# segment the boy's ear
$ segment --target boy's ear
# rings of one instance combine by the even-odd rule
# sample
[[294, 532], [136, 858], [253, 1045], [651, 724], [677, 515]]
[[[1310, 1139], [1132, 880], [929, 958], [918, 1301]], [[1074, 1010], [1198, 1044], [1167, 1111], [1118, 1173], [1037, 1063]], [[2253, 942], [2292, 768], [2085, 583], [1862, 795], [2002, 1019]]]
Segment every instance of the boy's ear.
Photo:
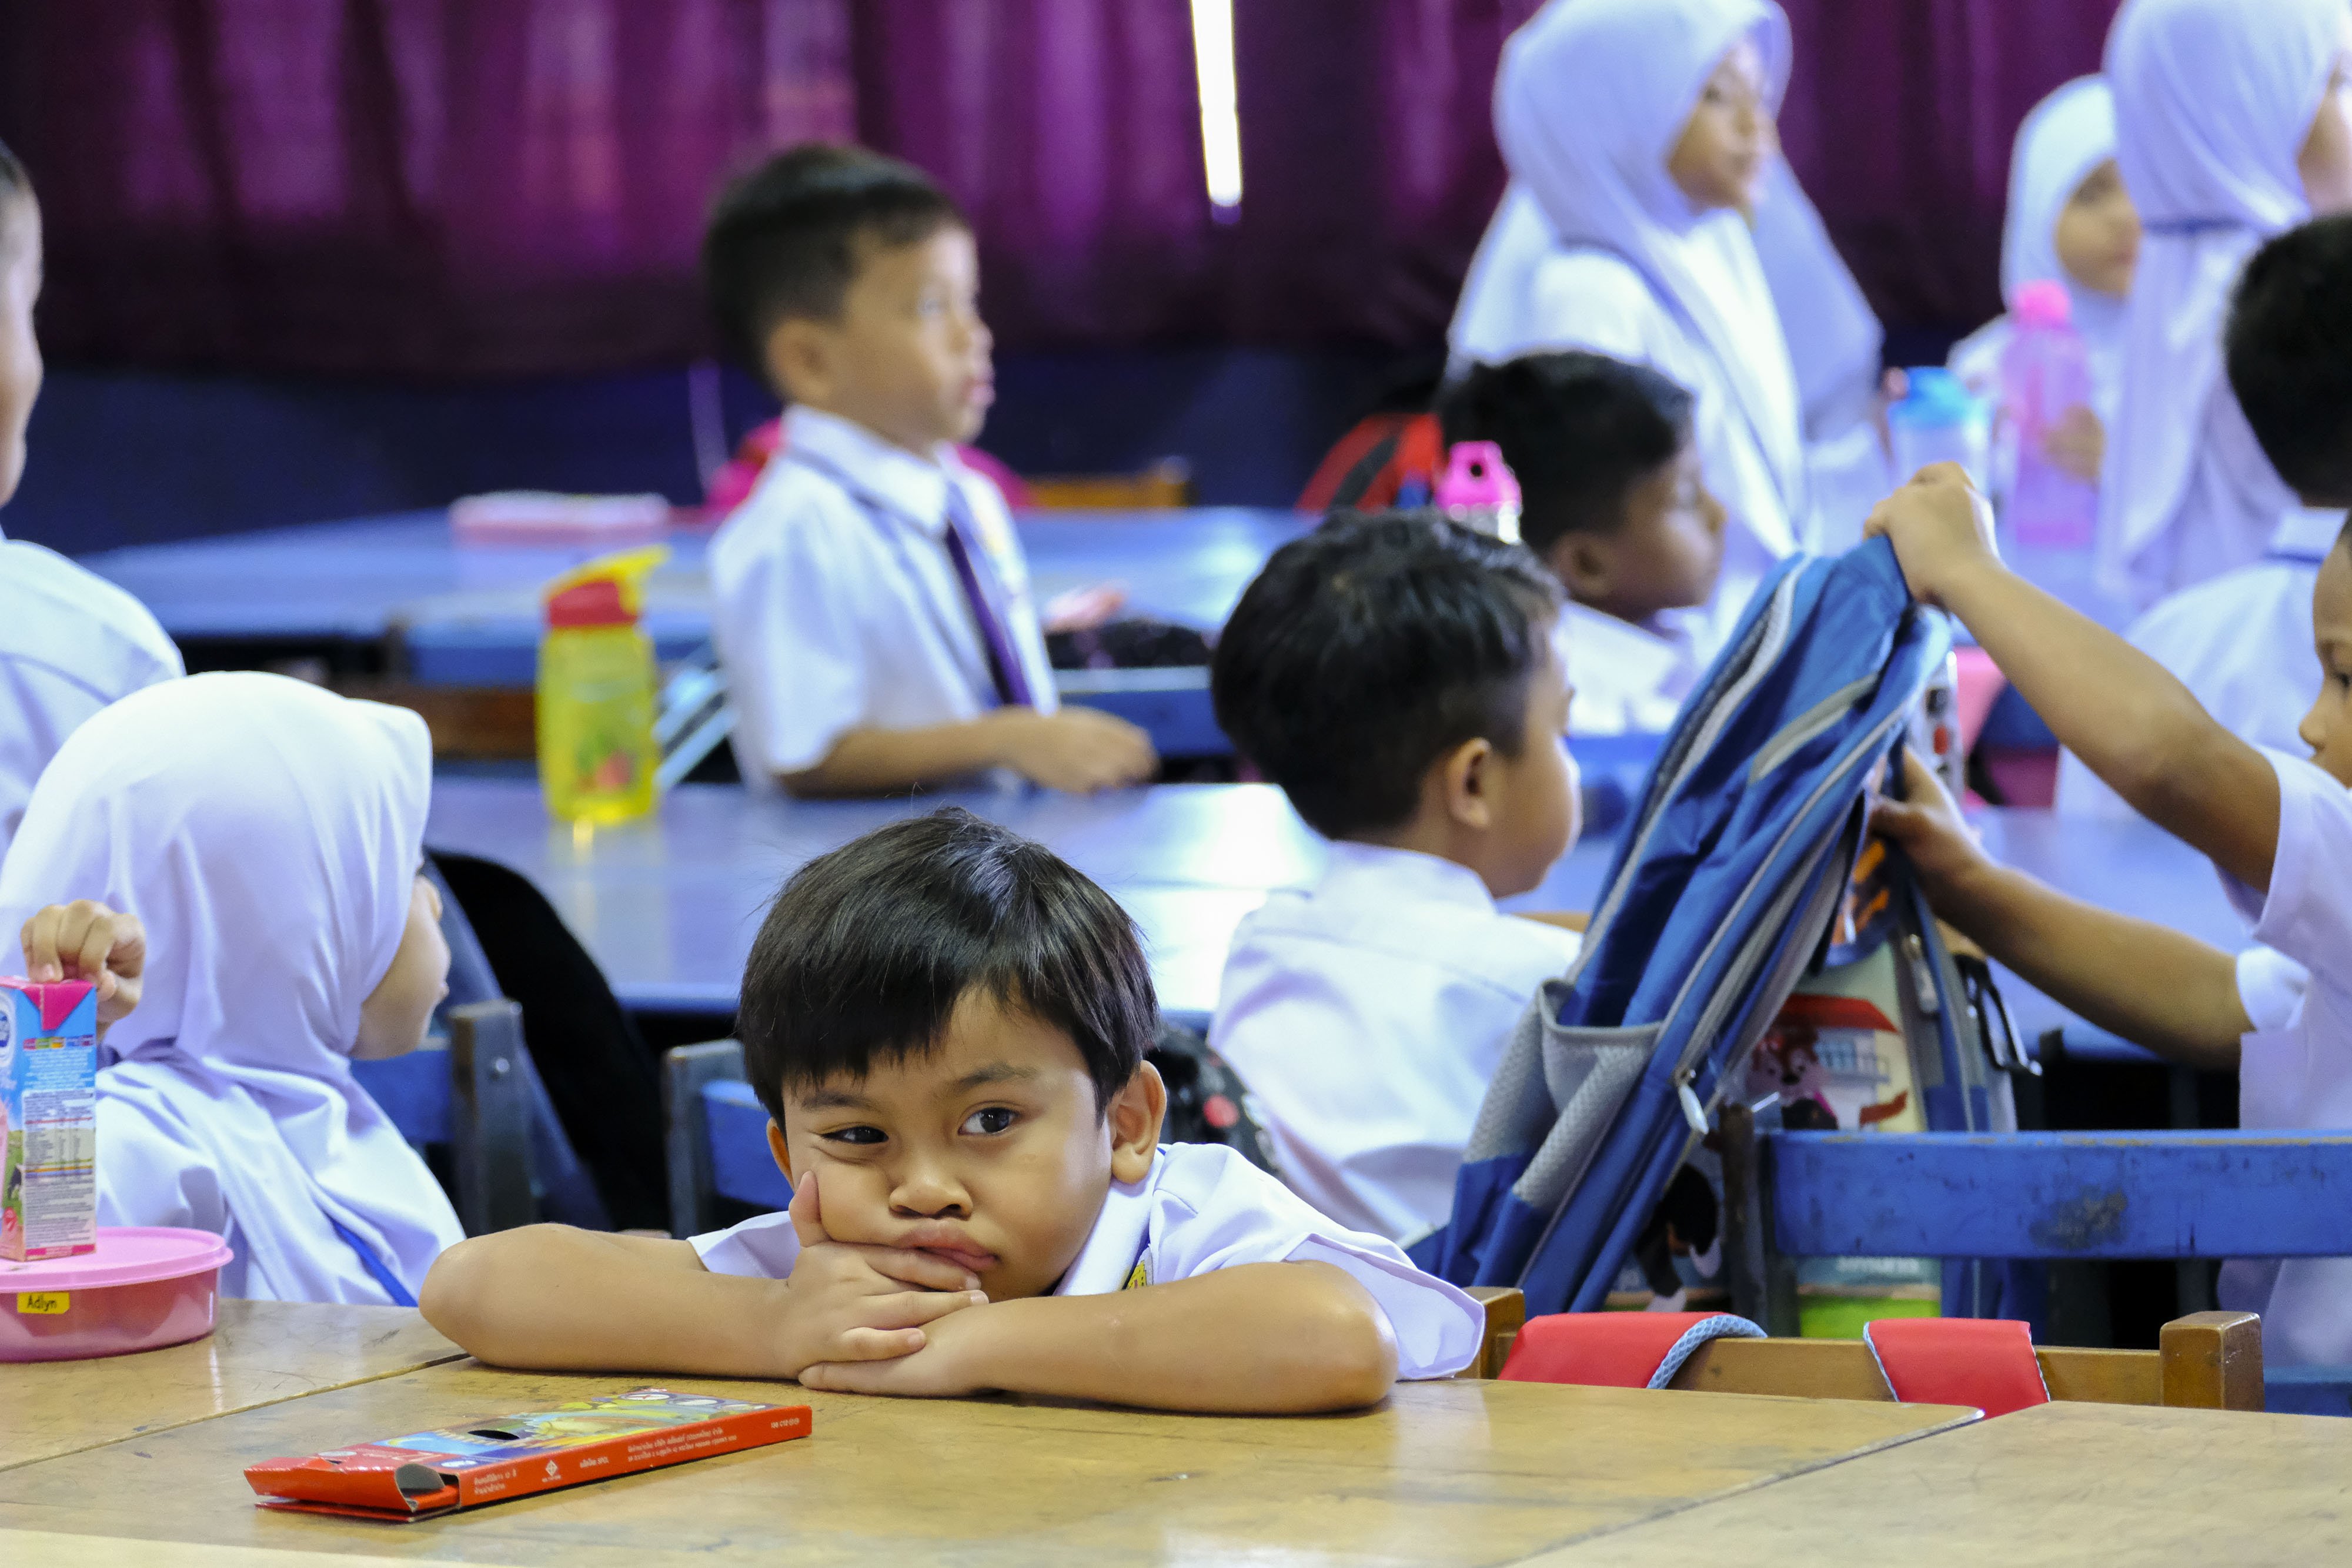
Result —
[[828, 403], [834, 388], [835, 345], [824, 323], [806, 317], [786, 317], [772, 329], [765, 345], [766, 364], [772, 382], [788, 402]]
[[1547, 565], [1576, 601], [1591, 603], [1609, 599], [1613, 584], [1615, 558], [1607, 539], [1592, 533], [1577, 531], [1562, 535], [1547, 557]]
[[1107, 1118], [1113, 1135], [1111, 1175], [1115, 1180], [1130, 1185], [1145, 1179], [1156, 1153], [1166, 1109], [1167, 1096], [1165, 1085], [1155, 1067], [1147, 1061], [1141, 1063], [1110, 1103]]
[[1433, 766], [1433, 782], [1440, 793], [1446, 819], [1466, 828], [1484, 832], [1494, 825], [1496, 803], [1493, 797], [1493, 773], [1496, 754], [1492, 742], [1481, 737], [1464, 742], [1444, 755]]
[[772, 1119], [767, 1125], [767, 1137], [772, 1158], [789, 1184], [793, 1179], [793, 1169], [787, 1144], [781, 1126]]

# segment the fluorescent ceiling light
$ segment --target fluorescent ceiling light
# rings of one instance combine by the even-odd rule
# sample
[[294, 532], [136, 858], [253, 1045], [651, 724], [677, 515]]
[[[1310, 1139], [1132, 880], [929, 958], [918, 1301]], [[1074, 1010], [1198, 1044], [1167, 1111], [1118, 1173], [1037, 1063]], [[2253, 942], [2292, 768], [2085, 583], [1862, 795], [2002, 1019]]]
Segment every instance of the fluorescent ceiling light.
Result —
[[1190, 0], [1200, 105], [1202, 140], [1208, 197], [1221, 216], [1229, 216], [1241, 202], [1243, 191], [1234, 55], [1233, 0]]

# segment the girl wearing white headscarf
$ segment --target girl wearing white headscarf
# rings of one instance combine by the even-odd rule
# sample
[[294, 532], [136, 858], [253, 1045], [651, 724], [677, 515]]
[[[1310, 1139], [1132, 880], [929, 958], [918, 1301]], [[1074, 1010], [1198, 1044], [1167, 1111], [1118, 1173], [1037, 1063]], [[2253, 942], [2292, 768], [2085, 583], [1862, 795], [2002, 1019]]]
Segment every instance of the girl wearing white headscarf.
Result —
[[[2068, 292], [2073, 325], [2084, 342], [2091, 382], [2090, 417], [2100, 438], [2084, 452], [2084, 477], [2095, 477], [2097, 446], [2115, 420], [2119, 398], [2126, 301], [2139, 235], [2137, 220], [2116, 170], [2116, 131], [2113, 98], [2103, 78], [2093, 75], [2069, 81], [2042, 100], [2021, 123], [2013, 148], [2001, 259], [2001, 296], [2012, 308], [2027, 285], [2055, 282]], [[2011, 337], [2011, 319], [2005, 312], [1954, 347], [1950, 366], [1975, 394], [1997, 403], [2001, 394], [2001, 363]]]
[[2346, 41], [2347, 0], [2126, 0], [2109, 34], [2105, 71], [2116, 99], [2118, 164], [2146, 230], [2126, 315], [2120, 406], [2103, 467], [2099, 548], [2102, 576], [2140, 603], [2258, 559], [2296, 501], [2263, 455], [2222, 375], [2221, 334], [2230, 295], [2244, 261], [2263, 240], [2306, 219], [2312, 211], [2297, 159], [2328, 99]]
[[[2107, 465], [2101, 517], [2103, 566], [2139, 595], [2177, 587], [2130, 627], [2129, 639], [2179, 678], [2205, 709], [2246, 741], [2300, 754], [2298, 727], [2322, 681], [2313, 645], [2312, 597], [2317, 570], [2345, 520], [2341, 511], [2302, 508], [2261, 452], [2221, 371], [2221, 337], [2231, 292], [2246, 258], [2272, 234], [2298, 223], [2316, 197], [2332, 206], [2343, 196], [2301, 157], [2323, 118], [2340, 132], [2352, 119], [2344, 99], [2352, 10], [2343, 0], [2276, 0], [2259, 7], [2216, 0], [2135, 0], [2119, 15], [2107, 49], [2119, 102], [2121, 164], [2149, 228], [2129, 305], [2122, 406]], [[2126, 817], [2131, 808], [2070, 754], [2062, 757], [2054, 805], [2064, 815]]]
[[353, 1054], [391, 1055], [417, 1044], [447, 969], [434, 896], [417, 876], [430, 784], [430, 741], [416, 716], [270, 674], [215, 673], [164, 684], [122, 698], [76, 730], [38, 780], [0, 878], [0, 928], [13, 934], [39, 907], [85, 898], [139, 917], [148, 953], [139, 1005], [107, 1035], [98, 1103], [100, 1217], [102, 1225], [184, 1225], [224, 1235], [235, 1255], [222, 1274], [223, 1294], [283, 1300], [410, 1304], [433, 1260], [463, 1234], [436, 1179], [351, 1072]]
[[1708, 487], [1730, 511], [1723, 572], [1701, 642], [1711, 652], [1773, 561], [1817, 539], [1801, 391], [1749, 224], [1734, 204], [1693, 199], [1667, 166], [1700, 111], [1725, 112], [1718, 72], [1744, 64], [1755, 73], [1758, 98], [1750, 193], [1761, 190], [1779, 154], [1769, 124], [1786, 83], [1790, 50], [1787, 19], [1770, 0], [1559, 0], [1522, 26], [1507, 44], [1494, 99], [1497, 137], [1514, 179], [1475, 259], [1450, 334], [1456, 361], [1498, 361], [1539, 350], [1582, 349], [1652, 366], [1695, 392], [1696, 432]]

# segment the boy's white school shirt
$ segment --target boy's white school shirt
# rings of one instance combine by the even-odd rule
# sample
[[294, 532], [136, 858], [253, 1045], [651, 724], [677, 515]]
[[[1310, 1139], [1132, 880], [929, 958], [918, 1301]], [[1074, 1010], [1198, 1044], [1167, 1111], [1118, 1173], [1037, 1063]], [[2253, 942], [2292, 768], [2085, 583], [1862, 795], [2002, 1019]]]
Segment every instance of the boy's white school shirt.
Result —
[[[1260, 1262], [1321, 1261], [1344, 1270], [1365, 1287], [1388, 1318], [1397, 1342], [1401, 1379], [1444, 1377], [1470, 1364], [1484, 1341], [1484, 1309], [1460, 1290], [1417, 1270], [1391, 1242], [1331, 1224], [1234, 1151], [1219, 1145], [1161, 1145], [1142, 1182], [1112, 1183], [1081, 1251], [1053, 1293], [1065, 1296], [1102, 1294], [1192, 1278], [1223, 1268]], [[788, 1277], [801, 1248], [788, 1213], [776, 1212], [689, 1239], [706, 1268], [716, 1273], [778, 1279]]]
[[184, 674], [180, 653], [149, 612], [131, 594], [42, 546], [0, 536], [0, 860], [5, 857], [36, 780], [68, 736], [100, 709], [133, 691]]
[[1677, 616], [1661, 617], [1654, 627], [1644, 627], [1569, 600], [1556, 623], [1555, 644], [1573, 693], [1569, 725], [1570, 737], [1662, 734], [1670, 729], [1682, 704], [1706, 671], [1694, 639]]
[[[2267, 750], [2280, 786], [2280, 826], [2268, 894], [2262, 896], [2224, 875], [2224, 884], [2242, 911], [2253, 918], [2257, 944], [2237, 961], [2241, 998], [2255, 1029], [2242, 1038], [2240, 1125], [2244, 1129], [2352, 1130], [2352, 792], [2313, 763]], [[2278, 1365], [2352, 1364], [2352, 1257], [2231, 1262], [2222, 1272], [2224, 1305], [2263, 1312], [2265, 1364]]]
[[1339, 1223], [1411, 1242], [1448, 1219], [1464, 1149], [1495, 1070], [1530, 998], [1544, 981], [1563, 974], [1581, 947], [1578, 933], [1503, 914], [1475, 871], [1433, 855], [1355, 842], [1333, 841], [1328, 872], [1311, 891], [1279, 890], [1238, 926], [1222, 979], [1210, 1042], [1241, 1077], [1284, 1178], [1297, 1194]]
[[757, 790], [821, 762], [844, 734], [857, 728], [908, 729], [975, 719], [999, 706], [983, 642], [945, 545], [950, 486], [961, 492], [974, 530], [1001, 585], [1006, 629], [1042, 712], [1055, 709], [1055, 689], [1021, 549], [1002, 495], [988, 479], [965, 467], [946, 445], [929, 462], [840, 417], [796, 405], [784, 413], [782, 447], [751, 494], [718, 531], [709, 553], [715, 598], [714, 633], [738, 721], [732, 740], [745, 781]]

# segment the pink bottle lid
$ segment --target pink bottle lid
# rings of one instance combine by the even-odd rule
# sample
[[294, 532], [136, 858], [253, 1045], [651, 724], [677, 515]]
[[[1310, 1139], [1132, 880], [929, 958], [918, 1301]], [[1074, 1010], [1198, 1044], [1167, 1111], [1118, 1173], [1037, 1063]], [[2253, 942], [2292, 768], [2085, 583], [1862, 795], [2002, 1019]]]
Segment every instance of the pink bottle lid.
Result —
[[2025, 284], [2019, 289], [2011, 307], [2012, 313], [2020, 325], [2029, 327], [2063, 327], [2071, 324], [2072, 305], [2071, 297], [2064, 286], [2057, 281], [2044, 279]]
[[0, 1260], [0, 1292], [66, 1291], [158, 1282], [220, 1268], [234, 1256], [221, 1237], [198, 1229], [152, 1227], [129, 1228], [100, 1227], [97, 1228], [95, 1250], [64, 1257], [24, 1262]]
[[1516, 511], [1521, 501], [1520, 490], [1496, 442], [1480, 441], [1457, 443], [1450, 448], [1446, 469], [1437, 481], [1433, 499], [1437, 507], [1447, 512], [1469, 508], [1507, 507]]

